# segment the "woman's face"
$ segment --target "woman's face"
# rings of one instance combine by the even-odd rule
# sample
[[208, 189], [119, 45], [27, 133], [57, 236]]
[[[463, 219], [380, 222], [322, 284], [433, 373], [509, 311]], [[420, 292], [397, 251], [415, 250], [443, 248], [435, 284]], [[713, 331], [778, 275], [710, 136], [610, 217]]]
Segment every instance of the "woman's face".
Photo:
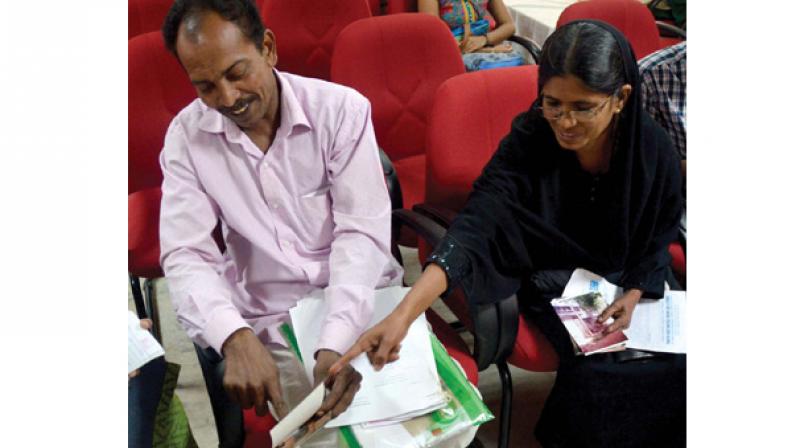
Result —
[[609, 131], [612, 120], [623, 108], [631, 91], [631, 85], [625, 84], [621, 89], [620, 95], [609, 95], [591, 90], [579, 79], [573, 75], [553, 76], [542, 88], [542, 106], [543, 114], [551, 126], [558, 142], [562, 148], [579, 152], [590, 152], [600, 150], [609, 137]]

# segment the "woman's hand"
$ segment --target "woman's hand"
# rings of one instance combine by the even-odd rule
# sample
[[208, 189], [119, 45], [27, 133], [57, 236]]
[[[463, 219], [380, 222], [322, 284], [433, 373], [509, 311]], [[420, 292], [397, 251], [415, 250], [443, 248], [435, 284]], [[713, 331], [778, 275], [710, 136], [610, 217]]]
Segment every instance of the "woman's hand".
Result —
[[410, 325], [407, 320], [402, 314], [395, 310], [380, 322], [365, 332], [349, 350], [335, 363], [331, 366], [329, 373], [334, 375], [358, 355], [365, 352], [375, 370], [379, 372], [386, 363], [395, 362], [399, 357], [399, 350]]
[[642, 291], [637, 289], [630, 289], [608, 306], [598, 318], [597, 323], [603, 323], [610, 317], [614, 317], [614, 322], [605, 328], [604, 333], [608, 334], [621, 329], [623, 330], [629, 328], [635, 306], [637, 305], [642, 295]]
[[484, 47], [488, 44], [488, 39], [485, 35], [475, 36], [471, 35], [464, 38], [460, 45], [461, 52], [465, 54], [468, 53], [472, 53]]

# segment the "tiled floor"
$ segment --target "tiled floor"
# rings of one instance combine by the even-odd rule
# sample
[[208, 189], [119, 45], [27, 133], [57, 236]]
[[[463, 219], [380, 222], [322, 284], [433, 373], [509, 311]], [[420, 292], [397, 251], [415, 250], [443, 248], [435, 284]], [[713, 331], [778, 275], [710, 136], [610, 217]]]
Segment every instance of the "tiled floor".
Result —
[[[163, 279], [156, 282], [156, 291], [162, 323], [163, 341], [167, 360], [182, 365], [177, 392], [186, 409], [194, 436], [201, 448], [216, 447], [218, 442], [212, 413], [193, 345], [177, 322], [170, 302], [166, 284]], [[534, 373], [518, 369], [511, 367], [514, 394], [511, 442], [511, 447], [539, 447], [533, 435], [533, 430], [544, 402], [554, 380], [555, 373]], [[501, 394], [501, 387], [496, 368], [492, 367], [480, 373], [479, 388], [485, 401], [495, 416], [499, 417]], [[496, 419], [480, 427], [477, 436], [487, 448], [496, 447], [500, 422]], [[416, 250], [401, 249], [406, 266], [406, 282], [414, 282], [419, 275], [419, 265], [416, 259]], [[446, 311], [442, 305], [434, 306], [447, 320]], [[131, 299], [128, 307], [133, 308]]]

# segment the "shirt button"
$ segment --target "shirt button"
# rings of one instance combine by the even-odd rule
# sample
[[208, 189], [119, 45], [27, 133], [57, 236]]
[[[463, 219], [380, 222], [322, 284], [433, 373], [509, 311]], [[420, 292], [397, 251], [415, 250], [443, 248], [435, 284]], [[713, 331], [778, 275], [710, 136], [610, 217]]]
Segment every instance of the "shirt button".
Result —
[[286, 240], [281, 240], [280, 243], [281, 247], [285, 248], [286, 249], [292, 246], [292, 244], [290, 241]]

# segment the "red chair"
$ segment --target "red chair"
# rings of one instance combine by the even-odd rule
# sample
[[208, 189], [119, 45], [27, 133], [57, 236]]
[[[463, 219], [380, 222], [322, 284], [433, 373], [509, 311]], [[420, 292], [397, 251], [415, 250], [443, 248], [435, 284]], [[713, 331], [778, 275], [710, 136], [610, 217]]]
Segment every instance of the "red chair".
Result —
[[350, 23], [371, 16], [370, 8], [366, 0], [264, 0], [261, 10], [261, 16], [265, 26], [273, 31], [276, 35], [278, 54], [277, 69], [304, 76], [330, 80], [330, 69], [334, 43], [341, 30]]
[[[496, 150], [501, 139], [508, 133], [513, 118], [530, 107], [537, 95], [537, 65], [481, 71], [458, 76], [446, 81], [438, 91], [432, 108], [427, 139], [427, 174], [424, 204], [414, 207], [414, 211], [432, 219], [446, 227], [465, 204], [473, 183]], [[506, 361], [525, 369], [535, 371], [554, 371], [558, 365], [558, 358], [550, 344], [538, 329], [529, 325], [516, 311], [516, 297], [511, 297], [493, 309], [471, 309], [462, 291], [457, 290], [444, 300], [446, 304], [476, 338], [474, 355], [480, 371], [496, 363], [500, 372], [503, 391], [501, 414], [500, 446], [507, 446], [510, 427], [511, 387], [510, 376]], [[420, 244], [420, 252], [426, 255], [431, 246]]]
[[[397, 172], [402, 192], [403, 206], [407, 208], [423, 200], [425, 177], [425, 135], [428, 127], [429, 113], [436, 89], [446, 80], [465, 71], [460, 54], [446, 25], [435, 17], [419, 14], [396, 14], [360, 20], [349, 25], [341, 33], [336, 41], [331, 68], [332, 81], [355, 88], [370, 100], [372, 107], [372, 117], [378, 144], [389, 156]], [[401, 237], [402, 243], [414, 245], [405, 237]]]
[[395, 14], [407, 12], [417, 12], [418, 7], [417, 4], [417, 0], [384, 0], [386, 4], [385, 9], [385, 14]]
[[658, 27], [651, 11], [640, 0], [588, 0], [574, 3], [564, 9], [557, 22], [557, 28], [569, 22], [581, 19], [593, 19], [603, 21], [612, 25], [625, 35], [630, 42], [638, 60], [662, 48]]
[[129, 39], [144, 33], [161, 30], [166, 14], [174, 2], [171, 0], [129, 0], [128, 25], [128, 35]]
[[[154, 333], [159, 337], [157, 307], [153, 305], [152, 280], [163, 276], [159, 261], [158, 225], [162, 176], [157, 157], [162, 148], [166, 130], [173, 117], [195, 97], [195, 91], [179, 63], [165, 48], [160, 31], [154, 31], [136, 36], [129, 40], [128, 58], [129, 82], [128, 117], [128, 180], [129, 230], [128, 267], [131, 286], [140, 316], [149, 315], [154, 319]], [[147, 306], [143, 308], [139, 278], [144, 278]]]

